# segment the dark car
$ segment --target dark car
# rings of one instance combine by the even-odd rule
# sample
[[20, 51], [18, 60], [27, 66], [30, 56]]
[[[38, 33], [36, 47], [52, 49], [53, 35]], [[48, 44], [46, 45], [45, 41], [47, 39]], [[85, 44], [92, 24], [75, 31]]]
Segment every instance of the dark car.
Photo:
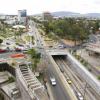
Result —
[[4, 53], [8, 51], [4, 49], [0, 49], [0, 53]]
[[10, 45], [10, 43], [8, 42], [5, 43], [8, 45]]
[[18, 44], [19, 46], [24, 47], [24, 45], [20, 44]]
[[21, 52], [22, 50], [19, 48], [15, 48], [16, 53], [17, 52]]

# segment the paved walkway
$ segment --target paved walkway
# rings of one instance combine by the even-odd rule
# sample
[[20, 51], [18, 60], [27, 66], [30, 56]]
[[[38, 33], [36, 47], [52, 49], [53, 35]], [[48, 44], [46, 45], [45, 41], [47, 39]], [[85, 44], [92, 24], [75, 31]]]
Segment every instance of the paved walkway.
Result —
[[88, 52], [84, 49], [83, 51], [82, 49], [80, 56], [81, 54], [81, 58], [82, 56], [87, 62], [88, 60], [88, 64], [89, 63], [94, 67], [100, 71], [100, 57], [98, 56], [99, 57], [93, 56], [89, 56]]

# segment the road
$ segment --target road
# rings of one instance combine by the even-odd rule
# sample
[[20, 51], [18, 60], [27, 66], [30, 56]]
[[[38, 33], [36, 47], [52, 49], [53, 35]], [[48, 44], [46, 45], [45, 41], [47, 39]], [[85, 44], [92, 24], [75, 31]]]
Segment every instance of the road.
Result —
[[[57, 85], [54, 87], [50, 85], [52, 91], [53, 97], [54, 95], [54, 100], [70, 100], [69, 96], [64, 89], [64, 88], [55, 70], [51, 64], [49, 62], [47, 72], [48, 80], [49, 80], [50, 75], [54, 75], [55, 79], [56, 77]], [[33, 33], [35, 37], [35, 39], [37, 42], [37, 47], [41, 47], [43, 48], [38, 50], [43, 54], [46, 61], [47, 63], [48, 61], [48, 59], [46, 53], [45, 47], [43, 47], [44, 43], [43, 39], [42, 39], [37, 30], [34, 24], [34, 22], [30, 22], [30, 24], [32, 28]]]
[[60, 57], [61, 58], [58, 57], [56, 58], [54, 58], [54, 59], [59, 67], [60, 68], [61, 68], [65, 71], [63, 73], [67, 79], [68, 76], [70, 78], [72, 82], [71, 86], [75, 92], [75, 93], [79, 92], [82, 93], [83, 97], [85, 92], [85, 99], [88, 100], [99, 100], [99, 96], [94, 92], [94, 90], [88, 86], [90, 88], [87, 88], [85, 89], [86, 84], [84, 79], [76, 73], [75, 74], [75, 69], [72, 68], [68, 63], [68, 61]]
[[[65, 93], [64, 87], [62, 85], [62, 83], [61, 83], [59, 78], [57, 74], [56, 73], [56, 72], [53, 67], [53, 66], [49, 64], [47, 71], [48, 78], [48, 82], [49, 81], [52, 92], [53, 96], [54, 96], [54, 100], [70, 100], [70, 99], [67, 93]], [[56, 80], [57, 83], [56, 86], [52, 86], [50, 82], [50, 77], [53, 76], [54, 76]], [[66, 96], [66, 94], [67, 94], [67, 95]]]

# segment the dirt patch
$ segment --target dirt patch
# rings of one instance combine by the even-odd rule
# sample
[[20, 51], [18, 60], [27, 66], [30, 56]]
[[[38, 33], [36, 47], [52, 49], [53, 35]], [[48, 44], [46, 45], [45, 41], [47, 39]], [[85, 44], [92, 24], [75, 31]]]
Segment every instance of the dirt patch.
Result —
[[[66, 45], [73, 46], [75, 45], [75, 41], [70, 40], [66, 40], [62, 39], [62, 40]], [[79, 44], [78, 40], [76, 43], [77, 44]]]

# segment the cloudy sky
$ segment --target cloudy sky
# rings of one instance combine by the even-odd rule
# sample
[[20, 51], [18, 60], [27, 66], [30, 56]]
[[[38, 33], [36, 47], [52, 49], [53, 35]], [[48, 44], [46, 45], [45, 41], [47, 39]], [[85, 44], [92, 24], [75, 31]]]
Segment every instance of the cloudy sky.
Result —
[[42, 12], [45, 11], [55, 12], [56, 11], [70, 11], [82, 13], [92, 13], [90, 12], [96, 13], [100, 13], [100, 0], [0, 0], [0, 13], [9, 14], [17, 14], [17, 10], [23, 9], [27, 9], [28, 14], [37, 14]]

